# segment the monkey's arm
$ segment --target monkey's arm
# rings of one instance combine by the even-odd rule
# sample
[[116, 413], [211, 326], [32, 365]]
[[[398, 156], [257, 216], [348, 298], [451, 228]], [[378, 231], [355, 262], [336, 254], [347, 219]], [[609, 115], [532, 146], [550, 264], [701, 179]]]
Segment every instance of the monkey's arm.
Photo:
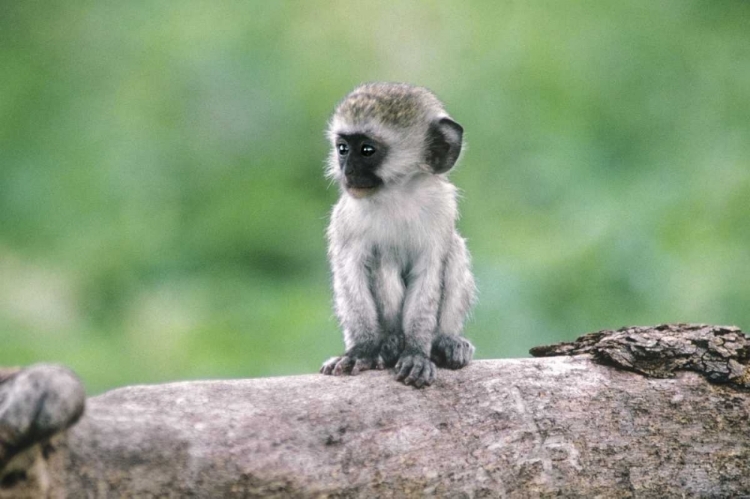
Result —
[[332, 238], [330, 253], [333, 281], [336, 314], [343, 330], [346, 352], [343, 356], [329, 359], [321, 369], [321, 373], [338, 375], [349, 372], [356, 374], [360, 371], [375, 368], [382, 369], [384, 366], [379, 354], [381, 340], [379, 331], [377, 309], [370, 288], [368, 265], [368, 260], [371, 256], [368, 250], [363, 245], [351, 242], [345, 246]]
[[431, 358], [438, 366], [456, 369], [463, 367], [469, 363], [473, 356], [474, 346], [466, 339], [461, 336], [462, 331], [465, 320], [476, 298], [476, 289], [473, 276], [471, 272], [470, 257], [464, 240], [458, 233], [454, 232], [450, 248], [445, 261], [442, 290], [443, 294], [438, 321], [438, 333], [432, 344]]
[[431, 384], [434, 380], [436, 372], [435, 366], [430, 359], [430, 355], [433, 338], [438, 322], [437, 318], [441, 297], [441, 280], [443, 265], [441, 255], [436, 252], [432, 251], [424, 253], [413, 267], [409, 277], [403, 313], [404, 350], [396, 366], [398, 380], [403, 380], [405, 384], [413, 384], [417, 387]]

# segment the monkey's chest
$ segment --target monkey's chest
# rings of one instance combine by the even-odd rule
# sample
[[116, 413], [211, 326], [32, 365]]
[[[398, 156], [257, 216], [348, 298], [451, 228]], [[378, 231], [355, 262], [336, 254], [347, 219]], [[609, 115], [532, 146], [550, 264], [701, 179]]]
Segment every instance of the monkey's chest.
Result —
[[443, 244], [450, 232], [451, 222], [416, 210], [407, 210], [389, 209], [367, 214], [358, 220], [359, 235], [363, 243], [367, 245], [396, 253], [395, 258], [400, 261], [404, 259], [412, 260], [421, 254], [430, 252]]

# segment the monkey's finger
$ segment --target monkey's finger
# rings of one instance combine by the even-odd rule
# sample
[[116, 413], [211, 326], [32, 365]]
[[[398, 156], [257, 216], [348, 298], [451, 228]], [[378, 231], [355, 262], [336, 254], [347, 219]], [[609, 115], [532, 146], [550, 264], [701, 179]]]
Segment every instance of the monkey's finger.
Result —
[[407, 357], [399, 360], [399, 362], [396, 367], [398, 372], [397, 375], [397, 380], [402, 381], [408, 376], [414, 364], [414, 360], [413, 357]]
[[333, 375], [336, 376], [350, 372], [354, 363], [353, 359], [347, 356], [343, 356], [336, 364], [333, 370]]
[[423, 383], [422, 374], [425, 368], [425, 362], [422, 361], [422, 359], [416, 359], [413, 367], [408, 376], [404, 379], [404, 383], [408, 385], [414, 385], [419, 388]]
[[373, 361], [370, 359], [357, 359], [351, 371], [351, 375], [356, 375], [363, 371], [370, 370], [373, 366]]
[[434, 381], [436, 377], [437, 371], [436, 365], [432, 362], [428, 362], [425, 371], [423, 372], [424, 378], [424, 382], [425, 386], [431, 386]]
[[420, 388], [431, 385], [435, 379], [436, 373], [436, 367], [434, 363], [427, 359], [426, 358], [422, 371], [419, 376], [414, 382], [414, 387]]

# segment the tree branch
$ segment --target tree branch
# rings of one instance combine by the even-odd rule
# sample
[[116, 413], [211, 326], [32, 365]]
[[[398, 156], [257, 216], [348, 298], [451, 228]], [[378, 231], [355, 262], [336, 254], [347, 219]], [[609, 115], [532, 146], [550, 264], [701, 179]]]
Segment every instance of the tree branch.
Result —
[[[700, 366], [693, 354], [702, 349], [701, 362], [734, 361], [745, 370], [745, 336], [737, 329], [679, 325], [595, 333], [574, 343], [536, 349], [534, 353], [566, 353], [566, 357], [478, 361], [459, 371], [441, 370], [434, 386], [420, 391], [396, 382], [390, 372], [367, 372], [355, 377], [307, 376], [245, 380], [202, 381], [122, 388], [88, 400], [86, 415], [72, 428], [50, 440], [56, 451], [38, 454], [33, 466], [47, 469], [47, 489], [31, 489], [33, 473], [0, 490], [0, 497], [19, 497], [24, 491], [81, 497], [157, 496], [162, 497], [541, 497], [559, 495], [566, 497], [670, 497], [675, 496], [732, 497], [750, 491], [750, 434], [747, 430], [750, 402], [739, 368], [712, 367], [701, 374], [681, 370]], [[598, 363], [595, 358], [661, 378], [652, 378]], [[16, 455], [0, 474], [0, 484], [4, 483], [9, 467], [32, 448]], [[714, 372], [724, 384], [709, 383], [702, 375], [715, 379]]]
[[713, 382], [733, 384], [750, 389], [750, 375], [747, 366], [750, 355], [750, 342], [739, 328], [731, 326], [714, 326], [702, 324], [663, 324], [655, 327], [626, 327], [615, 331], [607, 330], [587, 334], [572, 342], [532, 348], [530, 353], [537, 357], [590, 354], [599, 362], [634, 371], [652, 377], [672, 377], [677, 370], [697, 371]]

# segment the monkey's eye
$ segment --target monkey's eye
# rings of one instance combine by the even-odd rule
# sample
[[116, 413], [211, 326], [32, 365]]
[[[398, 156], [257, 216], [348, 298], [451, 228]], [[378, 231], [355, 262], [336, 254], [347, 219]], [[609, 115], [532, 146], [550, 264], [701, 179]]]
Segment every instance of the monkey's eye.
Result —
[[366, 157], [373, 155], [375, 152], [375, 148], [372, 146], [368, 144], [364, 144], [361, 149], [361, 154]]
[[343, 156], [344, 155], [348, 154], [349, 150], [349, 149], [348, 145], [342, 143], [337, 145], [337, 149], [339, 154]]

